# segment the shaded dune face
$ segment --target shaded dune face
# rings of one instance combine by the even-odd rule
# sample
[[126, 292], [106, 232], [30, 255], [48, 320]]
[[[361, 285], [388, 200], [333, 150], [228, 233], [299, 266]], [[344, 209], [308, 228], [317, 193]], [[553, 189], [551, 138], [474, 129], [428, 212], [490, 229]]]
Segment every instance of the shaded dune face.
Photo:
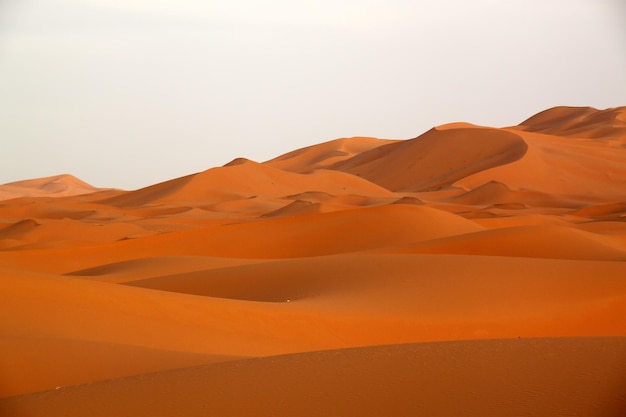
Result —
[[464, 177], [489, 168], [509, 163], [522, 157], [528, 148], [523, 139], [513, 133], [491, 129], [457, 128], [459, 129], [440, 130], [434, 129], [417, 138], [376, 148], [334, 165], [331, 168], [360, 176], [394, 191], [428, 191], [448, 186]]
[[515, 126], [497, 129], [456, 122], [436, 127], [413, 139], [343, 138], [298, 149], [260, 164], [241, 157], [225, 165], [132, 191], [95, 188], [68, 174], [0, 185], [0, 416], [308, 415], [447, 415], [488, 416], [531, 415], [619, 416], [626, 414], [626, 323], [626, 107], [607, 109], [557, 107], [540, 113]]

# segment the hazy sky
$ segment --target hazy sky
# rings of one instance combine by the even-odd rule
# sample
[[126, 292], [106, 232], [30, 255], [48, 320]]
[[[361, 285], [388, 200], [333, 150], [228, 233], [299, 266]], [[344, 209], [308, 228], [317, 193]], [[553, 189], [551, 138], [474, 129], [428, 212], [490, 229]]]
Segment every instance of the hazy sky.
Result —
[[293, 149], [341, 137], [366, 136], [404, 139], [414, 137], [436, 125], [459, 120], [491, 126], [515, 125], [533, 114], [555, 105], [579, 105], [603, 108], [626, 105], [626, 8], [621, 0], [121, 0], [0, 0], [0, 183], [69, 172], [96, 186], [133, 189], [224, 164], [238, 156], [263, 161]]

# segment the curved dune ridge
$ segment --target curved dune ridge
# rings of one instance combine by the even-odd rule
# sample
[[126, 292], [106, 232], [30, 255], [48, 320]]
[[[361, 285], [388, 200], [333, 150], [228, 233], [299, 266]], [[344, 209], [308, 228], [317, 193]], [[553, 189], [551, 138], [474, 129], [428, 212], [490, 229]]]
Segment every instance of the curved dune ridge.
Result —
[[458, 122], [436, 127], [413, 139], [342, 138], [298, 149], [260, 164], [242, 157], [215, 168], [132, 191], [96, 188], [68, 175], [0, 184], [0, 416], [316, 415], [375, 416], [438, 415], [497, 416], [526, 415], [622, 416], [626, 409], [626, 107], [607, 109], [556, 107], [532, 116], [517, 126], [494, 128]]

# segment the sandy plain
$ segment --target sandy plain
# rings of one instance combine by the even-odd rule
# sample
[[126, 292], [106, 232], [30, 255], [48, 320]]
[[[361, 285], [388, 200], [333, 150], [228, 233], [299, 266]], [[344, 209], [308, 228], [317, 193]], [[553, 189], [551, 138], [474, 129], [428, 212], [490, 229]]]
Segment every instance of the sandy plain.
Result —
[[69, 174], [0, 185], [0, 414], [10, 416], [166, 416], [177, 415], [264, 416], [395, 416], [418, 415], [445, 416], [626, 416], [626, 109], [556, 107], [540, 113], [513, 127], [494, 128], [457, 123], [436, 127], [413, 139], [343, 138], [297, 150], [262, 163], [239, 158], [223, 166], [137, 190], [97, 189]]

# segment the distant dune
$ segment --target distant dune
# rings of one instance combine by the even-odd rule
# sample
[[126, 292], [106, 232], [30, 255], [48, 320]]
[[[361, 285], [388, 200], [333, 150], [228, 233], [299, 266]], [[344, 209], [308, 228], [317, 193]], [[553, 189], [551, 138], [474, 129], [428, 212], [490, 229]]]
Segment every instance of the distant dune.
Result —
[[26, 180], [8, 183], [0, 186], [0, 200], [24, 197], [71, 196], [92, 193], [99, 190], [98, 189], [83, 181], [71, 175], [65, 174], [50, 177]]
[[215, 168], [132, 191], [96, 188], [68, 174], [0, 185], [0, 393], [0, 416], [260, 416], [330, 415], [353, 416], [624, 416], [626, 411], [626, 107], [607, 109], [557, 107], [534, 115], [517, 126], [494, 128], [459, 122], [436, 127], [413, 139], [343, 138], [298, 149], [263, 163], [240, 158]]

